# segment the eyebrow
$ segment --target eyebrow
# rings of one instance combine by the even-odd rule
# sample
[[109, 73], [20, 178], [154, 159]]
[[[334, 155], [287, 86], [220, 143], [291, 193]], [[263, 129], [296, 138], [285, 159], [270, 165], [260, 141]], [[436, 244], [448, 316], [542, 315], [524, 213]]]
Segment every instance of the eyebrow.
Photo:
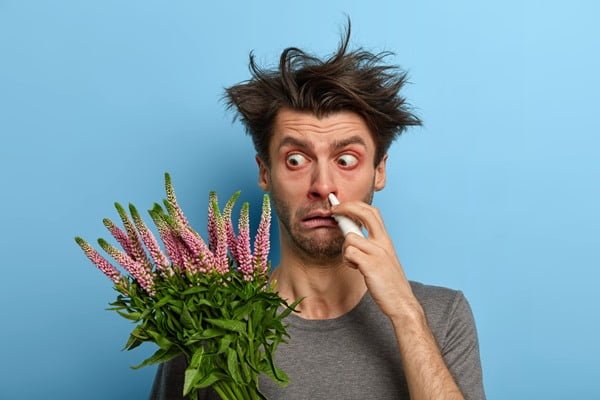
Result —
[[362, 137], [356, 135], [342, 140], [337, 140], [333, 142], [330, 146], [330, 150], [333, 152], [336, 151], [353, 144], [357, 144], [362, 146], [366, 148], [367, 146], [365, 142]]
[[[334, 152], [353, 144], [357, 144], [362, 146], [366, 148], [367, 146], [365, 142], [362, 137], [356, 135], [342, 140], [337, 140], [330, 144], [330, 151]], [[313, 150], [314, 146], [307, 142], [290, 136], [286, 136], [279, 145], [279, 148], [289, 145], [305, 149], [309, 149]]]

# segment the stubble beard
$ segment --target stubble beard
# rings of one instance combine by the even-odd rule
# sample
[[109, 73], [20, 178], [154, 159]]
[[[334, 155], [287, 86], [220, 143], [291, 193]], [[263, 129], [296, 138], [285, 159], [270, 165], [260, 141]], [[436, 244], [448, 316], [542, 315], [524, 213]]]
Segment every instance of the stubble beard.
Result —
[[[331, 261], [341, 258], [344, 237], [340, 230], [336, 230], [335, 233], [324, 238], [320, 235], [311, 234], [302, 230], [299, 224], [302, 219], [309, 213], [316, 210], [329, 210], [330, 206], [327, 200], [320, 202], [315, 202], [308, 207], [302, 208], [297, 210], [293, 218], [289, 205], [282, 200], [271, 184], [271, 191], [270, 195], [275, 209], [282, 226], [285, 231], [281, 234], [286, 234], [290, 239], [296, 253], [304, 259], [311, 260], [319, 264], [326, 264]], [[374, 190], [373, 185], [362, 201], [368, 204], [372, 203]]]

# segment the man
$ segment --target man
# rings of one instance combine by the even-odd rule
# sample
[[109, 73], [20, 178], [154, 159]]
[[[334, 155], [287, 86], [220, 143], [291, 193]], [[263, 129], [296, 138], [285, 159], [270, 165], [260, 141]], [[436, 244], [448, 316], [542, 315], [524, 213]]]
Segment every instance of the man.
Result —
[[[365, 51], [347, 51], [350, 34], [349, 28], [337, 52], [324, 62], [293, 47], [282, 52], [279, 70], [263, 71], [249, 58], [253, 79], [227, 89], [228, 104], [236, 108], [256, 147], [260, 187], [270, 193], [279, 218], [281, 261], [271, 276], [281, 297], [290, 302], [300, 297], [305, 298], [298, 308], [300, 314], [288, 316], [290, 341], [278, 347], [276, 362], [290, 377], [290, 385], [282, 389], [266, 378], [260, 381], [261, 392], [271, 399], [484, 399], [477, 336], [470, 308], [462, 293], [448, 289], [423, 285], [407, 280], [378, 210], [371, 206], [374, 192], [385, 188], [387, 150], [395, 137], [409, 126], [421, 124], [398, 94], [406, 76], [381, 62], [385, 54], [375, 55]], [[180, 358], [159, 367], [151, 398], [162, 399], [180, 398], [185, 362]], [[350, 232], [345, 238], [332, 215], [344, 215], [359, 223], [367, 232], [366, 238]], [[327, 198], [332, 192], [342, 203], [332, 207]], [[218, 398], [208, 390], [205, 399]]]

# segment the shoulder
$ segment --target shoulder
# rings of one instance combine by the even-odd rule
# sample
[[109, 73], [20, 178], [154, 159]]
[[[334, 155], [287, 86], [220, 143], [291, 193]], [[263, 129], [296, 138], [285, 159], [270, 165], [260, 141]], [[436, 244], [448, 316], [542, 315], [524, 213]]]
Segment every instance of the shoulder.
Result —
[[456, 303], [464, 298], [463, 293], [459, 290], [438, 286], [428, 285], [418, 282], [410, 281], [410, 283], [413, 293], [417, 299], [425, 309], [427, 312], [446, 312], [448, 308], [452, 308]]
[[459, 290], [444, 287], [429, 285], [411, 281], [410, 283], [413, 293], [423, 308], [427, 318], [430, 328], [440, 343], [443, 344], [450, 330], [457, 325], [473, 325], [473, 318], [470, 306], [463, 293]]
[[469, 303], [461, 291], [437, 286], [426, 285], [416, 282], [410, 282], [414, 295], [421, 304], [425, 312], [429, 326], [438, 343], [442, 355], [447, 366], [461, 389], [465, 399], [485, 399], [477, 333], [474, 318]]

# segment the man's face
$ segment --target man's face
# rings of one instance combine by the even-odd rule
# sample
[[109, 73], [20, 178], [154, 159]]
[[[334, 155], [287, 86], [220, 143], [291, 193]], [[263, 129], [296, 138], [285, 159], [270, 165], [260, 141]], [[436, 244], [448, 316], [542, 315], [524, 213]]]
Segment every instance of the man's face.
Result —
[[270, 166], [257, 157], [260, 169], [259, 184], [263, 190], [270, 192], [279, 218], [283, 244], [288, 244], [301, 253], [303, 257], [320, 261], [326, 261], [340, 256], [344, 237], [331, 215], [327, 198], [329, 193], [334, 193], [341, 202], [359, 200], [371, 204], [374, 190], [381, 190], [385, 184], [385, 158], [374, 167], [375, 144], [369, 129], [363, 118], [355, 113], [346, 111], [334, 113], [320, 119], [311, 113], [283, 109], [278, 112], [273, 125], [273, 134], [269, 144]]

